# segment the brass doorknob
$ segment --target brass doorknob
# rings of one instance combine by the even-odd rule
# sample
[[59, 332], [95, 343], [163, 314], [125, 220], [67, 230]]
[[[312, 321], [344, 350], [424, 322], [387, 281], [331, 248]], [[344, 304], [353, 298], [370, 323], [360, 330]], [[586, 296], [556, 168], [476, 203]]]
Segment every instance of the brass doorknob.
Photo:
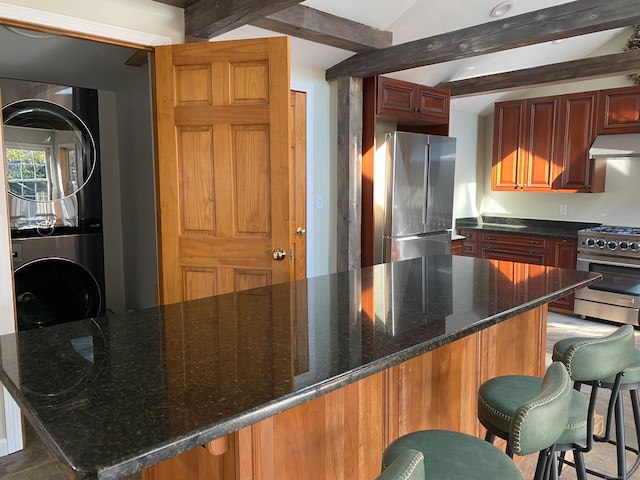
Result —
[[276, 248], [272, 253], [272, 258], [276, 261], [283, 261], [286, 257], [286, 252], [281, 248]]
[[296, 233], [298, 236], [302, 236], [306, 234], [306, 229], [302, 227], [298, 227], [296, 230]]

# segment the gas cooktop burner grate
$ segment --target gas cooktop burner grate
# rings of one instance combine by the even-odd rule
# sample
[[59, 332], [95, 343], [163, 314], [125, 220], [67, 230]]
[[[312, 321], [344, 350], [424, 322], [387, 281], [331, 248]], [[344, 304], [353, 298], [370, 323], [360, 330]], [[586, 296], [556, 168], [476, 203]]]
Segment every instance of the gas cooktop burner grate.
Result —
[[600, 233], [605, 233], [625, 235], [640, 235], [640, 228], [636, 228], [623, 226], [606, 226], [602, 226], [592, 227], [584, 229], [583, 232]]

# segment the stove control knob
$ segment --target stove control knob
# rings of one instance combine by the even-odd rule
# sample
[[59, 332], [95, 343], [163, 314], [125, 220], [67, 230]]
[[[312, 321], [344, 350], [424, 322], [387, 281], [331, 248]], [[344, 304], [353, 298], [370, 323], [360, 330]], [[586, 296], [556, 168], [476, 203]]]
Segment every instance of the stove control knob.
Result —
[[638, 251], [640, 249], [640, 245], [639, 242], [631, 242], [630, 246], [631, 250], [636, 251]]
[[602, 239], [599, 239], [595, 242], [598, 247], [603, 248], [605, 246], [606, 242]]
[[628, 248], [629, 248], [629, 242], [625, 241], [621, 241], [619, 244], [620, 249], [625, 250]]
[[616, 241], [611, 241], [607, 242], [607, 245], [610, 250], [615, 250], [617, 248], [618, 244]]
[[587, 238], [585, 242], [586, 245], [592, 247], [595, 245], [595, 240], [592, 238]]

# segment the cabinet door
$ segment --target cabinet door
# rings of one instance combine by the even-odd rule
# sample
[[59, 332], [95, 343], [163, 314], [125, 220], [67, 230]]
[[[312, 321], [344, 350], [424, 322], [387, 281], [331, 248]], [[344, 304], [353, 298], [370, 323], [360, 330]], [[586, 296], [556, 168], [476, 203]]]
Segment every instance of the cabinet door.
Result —
[[415, 118], [416, 114], [416, 104], [417, 86], [412, 83], [380, 76], [378, 79], [377, 115], [405, 118]]
[[575, 192], [586, 192], [601, 191], [604, 186], [604, 182], [600, 183], [596, 177], [593, 162], [589, 160], [589, 149], [595, 137], [595, 117], [597, 102], [597, 92], [586, 92], [577, 94], [565, 95], [561, 97], [559, 130], [560, 136], [558, 143], [558, 167], [561, 174], [557, 177], [554, 189]]
[[621, 88], [600, 91], [599, 96], [598, 121], [598, 134], [629, 133], [633, 133], [640, 132], [640, 86], [633, 86]]
[[477, 242], [478, 238], [477, 231], [473, 230], [467, 230], [461, 229], [459, 234], [465, 236], [463, 243], [463, 251], [462, 256], [477, 257], [478, 251], [478, 244]]
[[521, 147], [523, 139], [524, 118], [526, 101], [522, 100], [496, 103], [494, 113], [494, 137], [492, 167], [492, 190], [498, 190], [513, 191], [520, 188], [522, 183], [520, 169], [521, 169], [522, 155]]
[[535, 191], [550, 191], [556, 174], [555, 157], [556, 152], [558, 109], [560, 100], [559, 96], [532, 99], [527, 101], [526, 115], [524, 148], [523, 157], [524, 190]]
[[418, 103], [417, 107], [416, 118], [425, 121], [444, 124], [449, 122], [449, 114], [450, 92], [423, 86], [418, 86], [418, 93], [417, 97]]
[[[552, 253], [553, 257], [552, 261], [552, 265], [557, 267], [569, 269], [575, 269], [577, 261], [577, 240], [573, 239], [562, 239], [554, 242], [552, 246]], [[570, 294], [551, 303], [550, 306], [556, 308], [571, 311], [573, 311], [574, 305], [574, 294]]]

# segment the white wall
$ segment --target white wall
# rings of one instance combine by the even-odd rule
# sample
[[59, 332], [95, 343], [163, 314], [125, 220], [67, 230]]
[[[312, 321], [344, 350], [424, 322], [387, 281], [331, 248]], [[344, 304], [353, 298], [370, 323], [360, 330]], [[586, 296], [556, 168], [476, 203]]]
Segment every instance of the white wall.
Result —
[[[325, 81], [325, 70], [291, 64], [291, 80], [292, 88], [300, 88], [308, 92], [308, 108], [311, 117], [308, 121], [307, 198], [307, 275], [311, 277], [335, 272], [335, 247], [336, 243], [335, 228], [335, 211], [332, 207], [332, 173], [335, 169], [335, 155], [332, 155], [331, 142], [331, 89], [329, 83]], [[317, 205], [320, 198], [322, 206]]]
[[456, 157], [454, 203], [453, 209], [455, 218], [472, 217], [478, 216], [479, 212], [478, 207], [481, 201], [485, 186], [482, 180], [485, 171], [484, 164], [485, 123], [483, 119], [475, 115], [452, 111], [450, 115], [450, 127], [449, 136], [456, 138]]

